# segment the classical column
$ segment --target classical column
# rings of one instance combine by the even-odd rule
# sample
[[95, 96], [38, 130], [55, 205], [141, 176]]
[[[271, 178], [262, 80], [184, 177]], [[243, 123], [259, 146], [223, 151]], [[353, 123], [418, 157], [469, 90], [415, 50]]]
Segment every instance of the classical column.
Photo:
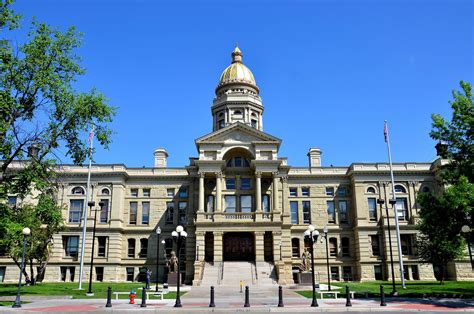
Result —
[[261, 172], [257, 172], [255, 173], [256, 179], [256, 186], [255, 191], [256, 195], [256, 212], [260, 212], [262, 211], [261, 204], [262, 206], [261, 195], [261, 177], [262, 173]]
[[274, 172], [273, 175], [273, 184], [272, 188], [273, 198], [273, 212], [279, 212], [279, 206], [278, 187], [278, 172]]
[[205, 201], [204, 192], [204, 178], [205, 174], [202, 172], [200, 172], [199, 175], [199, 196], [198, 211], [200, 212], [204, 212], [204, 199]]
[[281, 177], [282, 183], [282, 212], [286, 213], [288, 211], [287, 207], [287, 203], [288, 185], [288, 176], [283, 176]]
[[255, 232], [255, 251], [256, 257], [255, 255], [256, 261], [257, 262], [264, 262], [264, 232]]
[[221, 207], [222, 201], [222, 187], [221, 189], [222, 181], [222, 172], [217, 172], [216, 175], [216, 194], [215, 211], [217, 212], [221, 212], [222, 210], [222, 205]]
[[223, 261], [223, 232], [213, 232], [214, 238], [214, 262], [219, 262]]
[[204, 261], [205, 249], [205, 233], [203, 232], [197, 232], [196, 235], [196, 260], [199, 261]]

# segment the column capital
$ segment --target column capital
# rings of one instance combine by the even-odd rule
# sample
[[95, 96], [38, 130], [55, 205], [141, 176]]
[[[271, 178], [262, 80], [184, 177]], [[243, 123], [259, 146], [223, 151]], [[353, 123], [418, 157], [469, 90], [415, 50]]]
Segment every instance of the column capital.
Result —
[[383, 186], [387, 186], [390, 185], [390, 181], [380, 181], [380, 184], [385, 185]]
[[221, 236], [225, 233], [222, 231], [213, 231], [213, 235], [215, 236], [218, 235], [216, 236]]
[[261, 178], [262, 174], [262, 172], [261, 171], [257, 171], [256, 170], [255, 175], [257, 178]]
[[279, 172], [277, 171], [273, 172], [272, 173], [273, 178], [278, 178]]
[[214, 172], [214, 173], [216, 177], [217, 178], [221, 179], [223, 177], [223, 173], [221, 172]]
[[200, 178], [204, 178], [205, 176], [205, 172], [200, 171], [199, 170], [198, 175]]
[[256, 231], [254, 232], [255, 236], [264, 236], [265, 232], [266, 231]]
[[409, 185], [417, 186], [416, 185], [420, 182], [418, 181], [408, 181]]
[[205, 236], [205, 232], [197, 232], [195, 233], [197, 237], [204, 237]]
[[288, 183], [288, 176], [286, 175], [284, 176], [282, 176], [281, 179], [283, 183]]

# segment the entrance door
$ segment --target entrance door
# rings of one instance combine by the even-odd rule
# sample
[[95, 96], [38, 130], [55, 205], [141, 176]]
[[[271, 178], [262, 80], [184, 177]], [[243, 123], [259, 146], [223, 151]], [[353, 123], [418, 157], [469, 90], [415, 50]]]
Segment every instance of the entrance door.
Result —
[[224, 261], [255, 261], [255, 251], [254, 236], [252, 233], [236, 232], [234, 233], [225, 233], [223, 243], [224, 257]]
[[211, 232], [206, 232], [205, 237], [205, 261], [208, 262], [213, 262], [214, 260], [214, 234]]

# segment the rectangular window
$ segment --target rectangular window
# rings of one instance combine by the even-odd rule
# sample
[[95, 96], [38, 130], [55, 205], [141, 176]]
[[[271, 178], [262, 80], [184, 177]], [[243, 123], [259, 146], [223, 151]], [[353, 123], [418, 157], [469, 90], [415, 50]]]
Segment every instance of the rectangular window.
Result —
[[353, 280], [352, 275], [352, 267], [350, 266], [344, 266], [342, 267], [343, 271], [343, 280], [346, 281], [351, 281]]
[[248, 195], [241, 195], [240, 198], [240, 206], [241, 212], [248, 213], [252, 212], [253, 211], [252, 206], [252, 196]]
[[63, 236], [63, 244], [65, 255], [66, 256], [73, 257], [77, 257], [78, 253], [79, 237], [80, 236]]
[[382, 269], [381, 265], [374, 265], [374, 272], [375, 280], [383, 280]]
[[150, 206], [150, 202], [142, 202], [142, 224], [144, 224], [148, 225], [149, 223]]
[[96, 275], [96, 281], [103, 282], [104, 274], [104, 267], [95, 267]]
[[311, 210], [310, 201], [304, 201], [302, 202], [303, 218], [303, 223], [306, 224], [311, 224]]
[[327, 201], [327, 206], [328, 222], [331, 223], [336, 223], [336, 215], [334, 205], [334, 201]]
[[302, 196], [310, 196], [310, 188], [308, 187], [303, 187], [301, 188]]
[[151, 193], [151, 189], [147, 188], [145, 189], [143, 189], [143, 196], [146, 197], [150, 197]]
[[339, 267], [330, 267], [331, 273], [331, 280], [339, 281]]
[[80, 223], [82, 216], [84, 201], [82, 200], [71, 200], [70, 203], [69, 218], [69, 222], [72, 223]]
[[326, 187], [325, 192], [326, 190], [326, 195], [329, 196], [334, 196], [334, 187]]
[[269, 199], [270, 198], [269, 195], [265, 194], [263, 195], [262, 196], [262, 209], [264, 213], [266, 213], [270, 212], [269, 203], [270, 202]]
[[135, 239], [128, 239], [128, 249], [127, 256], [130, 258], [135, 258]]
[[376, 199], [374, 198], [368, 198], [368, 202], [369, 218], [370, 221], [377, 221], [377, 214]]
[[290, 196], [295, 197], [297, 196], [297, 188], [295, 187], [290, 187], [289, 190]]
[[175, 189], [173, 188], [168, 188], [167, 191], [167, 196], [170, 197], [174, 197], [175, 193]]
[[343, 223], [347, 223], [348, 221], [347, 206], [347, 202], [348, 201], [342, 200], [338, 202], [339, 210], [340, 222]]
[[235, 180], [234, 178], [226, 178], [226, 189], [228, 190], [232, 190], [236, 189], [236, 185]]
[[139, 254], [140, 258], [145, 258], [147, 257], [148, 243], [148, 239], [140, 239], [140, 250]]
[[6, 266], [0, 266], [0, 283], [3, 282], [4, 282], [6, 270]]
[[174, 218], [174, 202], [167, 202], [166, 205], [167, 206], [166, 213], [166, 224], [173, 224]]
[[234, 163], [235, 167], [242, 167], [242, 158], [240, 157], [235, 157], [234, 159]]
[[333, 257], [337, 257], [337, 239], [335, 238], [330, 238], [329, 241], [329, 256]]
[[407, 199], [405, 198], [397, 198], [396, 201], [396, 208], [399, 222], [400, 221], [404, 220], [408, 221], [409, 216], [408, 218]]
[[131, 191], [131, 196], [134, 197], [138, 197], [138, 189], [131, 189], [130, 193]]
[[400, 241], [401, 245], [402, 255], [412, 255], [412, 242], [411, 235], [402, 234], [401, 236], [400, 234]]
[[412, 279], [415, 280], [419, 280], [420, 278], [419, 276], [418, 265], [413, 265], [411, 266], [412, 272]]
[[186, 211], [187, 213], [187, 202], [179, 202], [178, 207], [179, 205], [178, 209], [179, 217], [178, 217], [180, 226], [181, 225], [185, 225], [187, 222]]
[[250, 190], [251, 188], [251, 179], [249, 178], [241, 178], [240, 182], [241, 184], [241, 189], [244, 190]]
[[106, 223], [108, 222], [109, 210], [109, 200], [107, 199], [103, 199], [100, 201], [104, 203], [105, 204], [101, 207], [100, 218], [100, 223]]
[[181, 189], [180, 187], [179, 193], [179, 197], [182, 198], [188, 198], [188, 188], [186, 187], [182, 187]]
[[337, 191], [337, 195], [340, 196], [346, 196], [347, 192], [346, 187], [342, 186], [341, 186], [339, 187], [338, 187]]
[[233, 195], [228, 195], [224, 196], [224, 211], [227, 213], [235, 213], [236, 211], [236, 197]]
[[97, 256], [100, 257], [106, 257], [107, 247], [107, 238], [109, 237], [103, 236], [98, 236], [97, 239], [98, 243], [98, 247]]
[[410, 280], [409, 272], [409, 268], [408, 265], [404, 265], [403, 268], [403, 273], [405, 280]]
[[350, 257], [350, 241], [348, 237], [342, 237], [341, 240], [341, 246], [342, 256], [345, 257]]
[[208, 195], [207, 198], [206, 207], [206, 211], [209, 213], [213, 213], [214, 211], [214, 196], [212, 195]]
[[294, 224], [298, 224], [298, 202], [295, 201], [291, 201], [290, 203], [291, 219], [291, 223]]
[[370, 238], [371, 239], [372, 253], [373, 256], [380, 256], [380, 245], [379, 236], [377, 235], [371, 235]]
[[129, 224], [137, 224], [137, 202], [130, 202], [129, 222]]
[[134, 268], [132, 267], [127, 267], [126, 270], [126, 280], [132, 282], [134, 281]]

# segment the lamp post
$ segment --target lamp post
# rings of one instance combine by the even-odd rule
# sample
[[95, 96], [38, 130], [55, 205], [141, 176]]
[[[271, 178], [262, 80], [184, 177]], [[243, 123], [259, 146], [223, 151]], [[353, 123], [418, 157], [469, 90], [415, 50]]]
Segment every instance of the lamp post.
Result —
[[331, 291], [330, 276], [329, 258], [328, 243], [328, 235], [327, 237], [328, 232], [328, 228], [326, 225], [323, 229], [324, 236], [325, 240], [326, 248], [326, 260], [328, 284], [328, 291]]
[[160, 242], [159, 239], [161, 232], [161, 228], [158, 226], [156, 229], [157, 240], [156, 263], [156, 283], [155, 292], [158, 292], [159, 274], [159, 246]]
[[[89, 289], [86, 295], [89, 296], [93, 296], [94, 294], [92, 291], [92, 283], [93, 267], [94, 259], [95, 241], [96, 227], [97, 215], [98, 209], [94, 209], [94, 214], [93, 233], [92, 240], [91, 261], [90, 264], [89, 285]], [[96, 205], [94, 201], [90, 201], [89, 200], [88, 205], [90, 208], [90, 212], [92, 212], [92, 207]], [[101, 212], [105, 204], [103, 201], [99, 202], [100, 210]]]
[[[394, 266], [393, 259], [392, 242], [391, 238], [390, 221], [388, 207], [387, 205], [386, 208], [387, 225], [388, 233], [388, 237], [390, 256], [391, 269], [392, 277], [392, 290], [391, 295], [396, 296], [398, 293], [396, 289], [395, 280]], [[377, 199], [377, 204], [381, 205], [380, 206], [380, 210], [382, 211], [382, 207], [385, 202], [383, 199]], [[392, 204], [392, 200], [389, 200], [390, 204]]]
[[474, 269], [474, 265], [472, 256], [472, 252], [470, 242], [470, 234], [471, 230], [469, 226], [467, 225], [463, 225], [461, 231], [463, 233], [464, 233], [467, 243], [469, 255], [470, 257], [471, 268]]
[[23, 236], [24, 234], [23, 245], [22, 260], [21, 264], [19, 280], [17, 295], [13, 305], [11, 306], [14, 308], [21, 308], [21, 302], [20, 297], [21, 287], [22, 277], [25, 265], [25, 260], [26, 246], [27, 236], [29, 236], [31, 232], [31, 228], [25, 227], [22, 231]]
[[182, 307], [180, 297], [180, 250], [182, 242], [183, 241], [184, 241], [187, 236], [187, 234], [184, 230], [184, 228], [180, 225], [176, 227], [176, 230], [172, 232], [172, 236], [174, 241], [177, 242], [177, 260], [178, 264], [177, 269], [177, 292], [176, 299], [174, 307]]
[[311, 262], [312, 284], [312, 300], [311, 307], [318, 307], [318, 303], [316, 297], [315, 277], [314, 258], [314, 242], [316, 242], [319, 235], [319, 231], [314, 229], [316, 228], [312, 225], [309, 225], [307, 230], [304, 233], [304, 238], [309, 239], [311, 247], [310, 251], [311, 255]]

